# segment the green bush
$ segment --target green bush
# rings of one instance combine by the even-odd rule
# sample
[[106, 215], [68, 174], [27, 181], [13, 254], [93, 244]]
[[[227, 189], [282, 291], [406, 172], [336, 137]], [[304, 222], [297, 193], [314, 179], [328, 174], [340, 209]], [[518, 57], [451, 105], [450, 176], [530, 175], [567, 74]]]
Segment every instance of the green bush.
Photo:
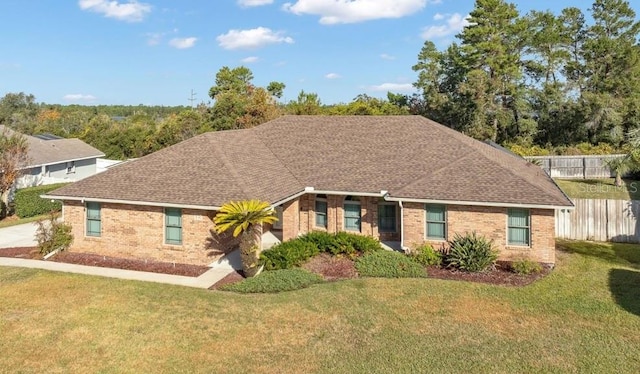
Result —
[[36, 239], [38, 243], [38, 247], [41, 254], [45, 255], [56, 250], [64, 251], [70, 246], [73, 241], [73, 236], [71, 233], [72, 227], [58, 220], [58, 215], [54, 213], [50, 213], [48, 219], [42, 219], [37, 221]]
[[224, 285], [220, 288], [221, 290], [245, 293], [271, 293], [294, 290], [305, 288], [311, 285], [324, 282], [321, 276], [299, 268], [292, 269], [284, 269], [266, 272], [254, 277], [245, 279], [239, 282]]
[[359, 252], [366, 253], [383, 249], [382, 248], [379, 241], [373, 237], [344, 232], [339, 232], [335, 234], [331, 234], [326, 232], [316, 231], [301, 236], [298, 240], [314, 243], [321, 252], [326, 252], [335, 255], [347, 255], [352, 256]]
[[453, 240], [449, 242], [449, 249], [444, 258], [444, 261], [448, 267], [452, 267], [471, 272], [481, 272], [486, 270], [496, 262], [498, 253], [493, 247], [493, 242], [482, 236], [478, 236], [475, 232], [471, 234], [462, 235], [456, 234]]
[[314, 243], [298, 239], [294, 239], [279, 244], [263, 252], [260, 257], [260, 262], [264, 265], [266, 270], [290, 269], [291, 268], [299, 265], [308, 259], [318, 254], [319, 252], [318, 248]]
[[442, 253], [434, 249], [429, 243], [424, 243], [412, 249], [410, 256], [417, 262], [425, 266], [440, 266], [442, 263]]
[[15, 205], [15, 214], [21, 218], [27, 218], [49, 213], [53, 211], [55, 212], [59, 212], [62, 206], [60, 201], [52, 201], [48, 199], [44, 199], [40, 198], [40, 195], [45, 194], [66, 185], [66, 183], [61, 183], [59, 184], [46, 185], [21, 189], [16, 191], [14, 203]]
[[539, 273], [543, 270], [541, 264], [537, 262], [527, 259], [520, 259], [522, 260], [512, 261], [511, 266], [512, 271], [518, 274], [522, 275], [526, 275], [534, 273]]
[[425, 268], [416, 262], [411, 258], [401, 253], [392, 251], [378, 251], [365, 254], [364, 256], [358, 258], [355, 263], [355, 267], [361, 276], [394, 278], [407, 277], [426, 277], [427, 274]]

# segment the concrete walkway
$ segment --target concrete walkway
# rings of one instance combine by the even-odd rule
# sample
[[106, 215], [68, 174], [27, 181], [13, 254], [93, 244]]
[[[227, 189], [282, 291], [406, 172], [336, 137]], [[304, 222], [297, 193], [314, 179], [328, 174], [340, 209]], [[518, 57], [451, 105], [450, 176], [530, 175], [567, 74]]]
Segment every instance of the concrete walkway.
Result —
[[17, 225], [4, 228], [0, 228], [0, 248], [27, 247], [36, 246], [35, 234], [38, 226], [34, 223], [28, 223], [26, 224]]
[[73, 273], [107, 277], [130, 280], [153, 282], [206, 289], [237, 269], [241, 269], [240, 258], [237, 250], [226, 255], [211, 265], [211, 269], [198, 277], [192, 277], [146, 272], [89, 266], [55, 262], [49, 261], [24, 259], [0, 257], [0, 266], [21, 267]]

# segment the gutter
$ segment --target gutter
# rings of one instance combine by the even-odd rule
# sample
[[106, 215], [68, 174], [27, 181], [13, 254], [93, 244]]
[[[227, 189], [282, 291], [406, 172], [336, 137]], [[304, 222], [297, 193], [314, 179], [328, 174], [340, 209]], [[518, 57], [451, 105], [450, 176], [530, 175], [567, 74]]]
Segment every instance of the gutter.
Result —
[[25, 166], [20, 169], [27, 169], [36, 167], [41, 166], [47, 166], [76, 161], [80, 161], [90, 159], [104, 157], [105, 153], [100, 155], [90, 156], [78, 158], [74, 158], [66, 160], [57, 161], [44, 163]]
[[456, 205], [479, 206], [496, 207], [519, 208], [546, 209], [552, 210], [559, 209], [564, 209], [571, 210], [576, 209], [574, 205], [569, 206], [553, 205], [524, 204], [508, 203], [486, 202], [465, 201], [451, 200], [420, 199], [410, 198], [403, 198], [391, 197], [385, 194], [384, 198], [388, 201], [403, 202], [409, 202], [431, 204]]
[[144, 206], [165, 207], [203, 210], [216, 211], [221, 208], [216, 206], [199, 205], [183, 204], [137, 201], [114, 199], [110, 199], [75, 197], [52, 195], [44, 195], [40, 195], [41, 198], [46, 199], [56, 200], [79, 201], [83, 203], [86, 201], [92, 202], [96, 202]]

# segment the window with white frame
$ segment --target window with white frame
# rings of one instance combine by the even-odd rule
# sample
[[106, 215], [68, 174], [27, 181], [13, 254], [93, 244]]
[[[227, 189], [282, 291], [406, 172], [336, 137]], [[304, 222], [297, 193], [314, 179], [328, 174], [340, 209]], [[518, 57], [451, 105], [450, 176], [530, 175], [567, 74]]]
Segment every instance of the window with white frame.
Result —
[[93, 236], [97, 237], [101, 236], [101, 204], [96, 202], [86, 202], [86, 236]]
[[528, 209], [510, 208], [508, 211], [508, 245], [521, 246], [530, 246], [530, 212]]
[[182, 210], [177, 208], [165, 208], [165, 243], [172, 245], [182, 245]]
[[361, 231], [361, 204], [358, 198], [353, 196], [347, 196], [344, 201], [343, 207], [344, 209], [344, 226], [345, 230], [350, 231]]
[[322, 228], [327, 228], [327, 200], [326, 195], [316, 195], [315, 200], [315, 226]]
[[66, 163], [66, 174], [75, 173], [75, 161], [71, 161]]
[[438, 240], [446, 240], [446, 208], [444, 205], [432, 204], [425, 204], [426, 216], [426, 235], [427, 239]]

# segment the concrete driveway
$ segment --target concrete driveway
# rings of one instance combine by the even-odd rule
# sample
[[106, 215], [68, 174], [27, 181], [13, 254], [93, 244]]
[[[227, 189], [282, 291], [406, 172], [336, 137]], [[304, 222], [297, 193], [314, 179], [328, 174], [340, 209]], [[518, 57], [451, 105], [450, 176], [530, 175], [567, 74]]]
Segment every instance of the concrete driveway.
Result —
[[27, 247], [36, 246], [35, 233], [38, 226], [34, 223], [28, 223], [26, 224], [18, 225], [5, 228], [0, 228], [0, 248], [23, 247]]

